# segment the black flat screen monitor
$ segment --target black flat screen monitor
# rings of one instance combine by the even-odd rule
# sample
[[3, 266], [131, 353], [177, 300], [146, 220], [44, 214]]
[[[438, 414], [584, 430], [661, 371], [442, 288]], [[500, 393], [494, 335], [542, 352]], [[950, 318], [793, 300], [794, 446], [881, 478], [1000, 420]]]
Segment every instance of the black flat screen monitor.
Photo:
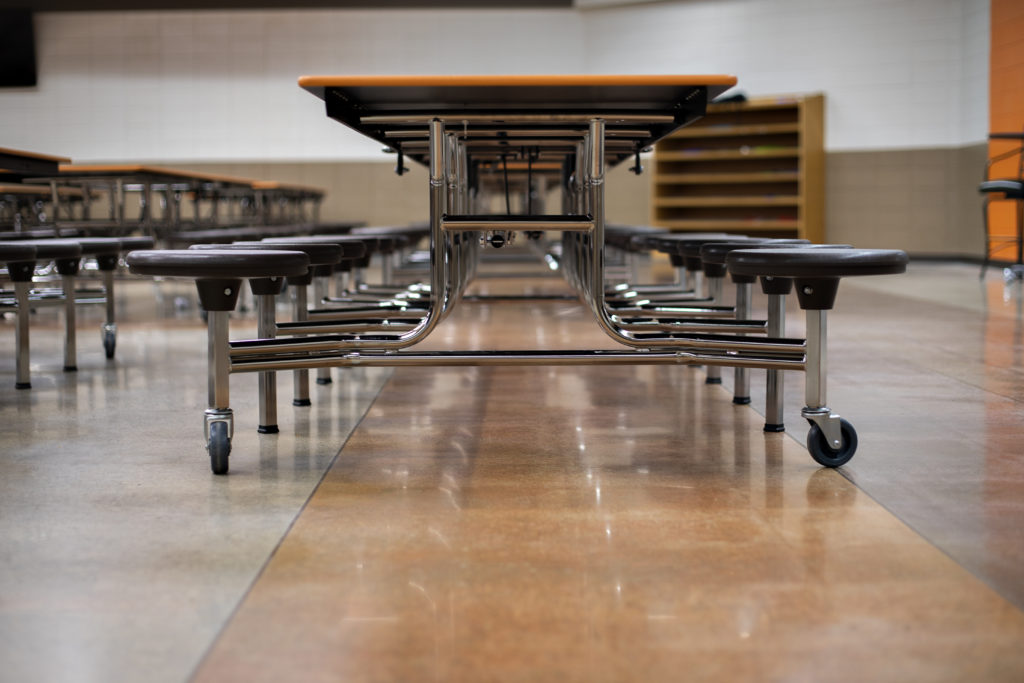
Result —
[[37, 75], [33, 18], [32, 12], [28, 10], [20, 10], [0, 9], [0, 87], [32, 87], [37, 85]]

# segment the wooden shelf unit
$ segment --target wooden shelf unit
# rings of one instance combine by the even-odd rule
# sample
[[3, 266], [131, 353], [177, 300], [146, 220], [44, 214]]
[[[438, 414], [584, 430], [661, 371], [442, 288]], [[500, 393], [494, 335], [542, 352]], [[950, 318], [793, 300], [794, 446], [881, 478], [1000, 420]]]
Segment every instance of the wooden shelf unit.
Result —
[[812, 95], [755, 99], [742, 103], [711, 104], [705, 117], [659, 142], [655, 148], [652, 181], [651, 224], [677, 231], [719, 231], [773, 237], [801, 237], [817, 243], [824, 242], [824, 95]]

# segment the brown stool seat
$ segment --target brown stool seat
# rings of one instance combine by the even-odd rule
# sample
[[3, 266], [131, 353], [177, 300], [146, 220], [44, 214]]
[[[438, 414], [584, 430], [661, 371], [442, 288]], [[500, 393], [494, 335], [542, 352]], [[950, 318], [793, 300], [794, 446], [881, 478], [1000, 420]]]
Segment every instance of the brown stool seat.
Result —
[[726, 258], [726, 265], [730, 273], [740, 276], [790, 278], [794, 280], [801, 308], [809, 310], [827, 310], [833, 307], [840, 277], [895, 274], [905, 272], [909, 257], [902, 250], [858, 249], [835, 247], [820, 248], [770, 248], [733, 250]]
[[28, 261], [34, 261], [36, 257], [36, 249], [31, 243], [17, 242], [0, 242], [0, 262], [5, 263], [12, 263]]
[[31, 229], [33, 230], [11, 231], [6, 231], [0, 232], [0, 240], [5, 241], [38, 240], [52, 239], [62, 237], [72, 237], [78, 234], [74, 231], [59, 231], [52, 229]]
[[709, 242], [700, 246], [699, 251], [702, 262], [714, 264], [725, 264], [727, 255], [733, 251], [740, 249], [786, 248], [805, 248], [813, 245], [807, 240], [771, 240], [757, 241], [749, 240], [739, 240], [715, 242]]
[[24, 242], [33, 245], [36, 249], [36, 257], [40, 260], [58, 260], [80, 258], [82, 254], [82, 247], [78, 240], [72, 239], [49, 239], [45, 240], [32, 240]]
[[264, 241], [258, 242], [238, 242], [230, 244], [202, 244], [192, 245], [188, 250], [229, 250], [296, 251], [305, 253], [309, 258], [310, 266], [332, 265], [338, 263], [342, 256], [342, 248], [336, 244], [309, 242], [293, 239], [273, 243]]
[[265, 236], [258, 227], [244, 226], [246, 227], [221, 228], [198, 230], [187, 230], [169, 235], [167, 239], [169, 243], [181, 245], [224, 243], [229, 243], [239, 240], [258, 240]]
[[605, 225], [605, 244], [610, 245], [625, 251], [638, 252], [649, 251], [652, 247], [648, 245], [648, 240], [667, 233], [664, 229], [647, 226]]
[[852, 276], [894, 274], [903, 273], [909, 260], [905, 252], [898, 250], [870, 249], [850, 249], [834, 247], [813, 249], [785, 248], [741, 249], [732, 251], [726, 258], [728, 269], [739, 274], [758, 276], [766, 275], [797, 278], [838, 278]]
[[337, 221], [335, 222], [324, 222], [312, 224], [309, 234], [312, 235], [326, 234], [331, 235], [347, 233], [353, 229], [364, 225], [363, 221]]
[[134, 250], [151, 249], [155, 246], [155, 241], [152, 237], [144, 236], [127, 236], [118, 238], [121, 245], [121, 252], [126, 253]]
[[733, 236], [723, 233], [706, 232], [708, 233], [675, 233], [638, 237], [651, 248], [667, 254], [674, 254], [683, 255], [683, 249], [686, 244], [694, 243], [698, 246], [710, 240], [745, 239], [741, 236]]
[[129, 253], [126, 258], [130, 271], [135, 274], [198, 279], [213, 279], [262, 278], [296, 276], [306, 274], [310, 265], [309, 257], [304, 252], [283, 250], [229, 249], [189, 249], [185, 250], [139, 250]]
[[339, 235], [319, 234], [314, 235], [286, 238], [266, 238], [261, 242], [265, 244], [324, 245], [332, 245], [340, 249], [340, 255], [337, 261], [331, 263], [336, 263], [342, 260], [353, 259], [361, 257], [367, 252], [367, 240], [349, 235]]
[[120, 239], [112, 237], [78, 237], [73, 239], [82, 246], [82, 256], [93, 256], [120, 253], [122, 249]]

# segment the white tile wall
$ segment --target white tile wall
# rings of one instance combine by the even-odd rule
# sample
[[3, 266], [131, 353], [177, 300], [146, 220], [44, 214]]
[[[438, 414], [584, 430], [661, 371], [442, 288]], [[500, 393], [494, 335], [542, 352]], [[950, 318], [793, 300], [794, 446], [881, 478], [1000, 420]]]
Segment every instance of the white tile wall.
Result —
[[726, 72], [738, 75], [741, 90], [750, 95], [821, 91], [827, 94], [826, 146], [833, 150], [880, 149], [910, 147], [956, 146], [983, 140], [987, 132], [988, 0], [703, 0], [617, 8], [584, 12], [588, 67], [595, 71]]
[[828, 94], [827, 147], [835, 150], [959, 145], [984, 139], [987, 125], [988, 0], [691, 0], [624, 7], [562, 10], [489, 10], [379, 11], [311, 10], [41, 13], [36, 19], [40, 79], [38, 88], [0, 91], [0, 145], [64, 155], [80, 160], [200, 161], [380, 159], [379, 146], [326, 119], [320, 101], [296, 87], [297, 76], [308, 73], [389, 73], [724, 72], [737, 74], [749, 95], [818, 91]]

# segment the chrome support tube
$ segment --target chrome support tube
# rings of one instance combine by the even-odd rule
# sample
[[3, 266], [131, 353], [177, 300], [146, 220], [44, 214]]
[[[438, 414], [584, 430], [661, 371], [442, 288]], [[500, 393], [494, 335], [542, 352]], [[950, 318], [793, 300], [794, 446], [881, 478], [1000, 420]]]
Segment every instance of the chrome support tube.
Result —
[[[450, 116], [435, 117], [397, 114], [368, 115], [360, 117], [360, 122], [367, 124], [421, 124], [436, 121], [443, 124], [453, 124], [458, 126], [465, 122], [471, 123], [490, 122], [500, 123], [517, 122], [525, 122], [578, 123], [582, 120], [592, 118], [596, 115], [580, 114], [540, 114], [536, 113], [524, 114], [511, 114], [504, 111], [493, 114], [461, 114]], [[623, 112], [600, 114], [615, 125], [631, 122], [638, 123], [674, 123], [675, 119], [670, 115], [649, 115]]]
[[408, 318], [412, 317], [421, 318], [428, 313], [428, 309], [421, 307], [423, 302], [419, 301], [412, 302], [408, 305], [401, 305], [397, 302], [389, 302], [385, 301], [376, 304], [369, 302], [356, 302], [352, 309], [338, 308], [315, 310], [309, 311], [307, 320], [316, 321], [322, 321], [343, 322], [347, 320], [385, 320], [391, 318]]
[[[749, 372], [746, 368], [738, 367], [734, 371], [734, 392], [733, 403], [739, 405], [746, 405], [750, 403], [750, 377]], [[740, 320], [749, 320], [752, 314], [752, 283], [737, 283], [736, 288], [736, 317]], [[745, 332], [737, 331], [736, 333], [742, 336]]]
[[626, 308], [610, 308], [607, 313], [610, 319], [617, 322], [631, 318], [650, 318], [664, 320], [683, 320], [696, 317], [703, 318], [713, 318], [734, 319], [736, 315], [735, 310], [730, 307], [707, 308], [696, 306], [675, 306], [667, 307], [654, 306], [647, 308], [634, 307]]
[[[663, 352], [697, 353], [722, 354], [738, 359], [746, 355], [769, 357], [782, 357], [800, 360], [802, 370], [807, 345], [801, 340], [766, 339], [762, 340], [730, 336], [705, 338], [697, 335], [680, 335], [674, 338], [643, 340], [641, 349], [635, 353], [646, 354], [649, 350]], [[357, 350], [347, 345], [345, 339], [327, 339], [311, 337], [307, 339], [293, 338], [241, 340], [230, 342], [230, 353], [232, 360], [239, 360], [246, 356], [271, 355], [293, 355], [301, 353], [325, 353], [330, 351]], [[366, 352], [385, 352], [379, 340], [377, 348]]]
[[[315, 277], [313, 284], [313, 296], [316, 307], [322, 305], [327, 297], [327, 289], [324, 277]], [[347, 277], [348, 272], [340, 272], [335, 275], [335, 295], [340, 297], [345, 290], [347, 283], [342, 277]], [[318, 368], [317, 373], [316, 384], [321, 385], [331, 384], [332, 380], [329, 368]], [[307, 320], [310, 314], [307, 307]]]
[[808, 409], [819, 409], [827, 406], [827, 351], [825, 342], [827, 333], [827, 312], [823, 310], [806, 310], [807, 370], [805, 386], [805, 401]]
[[[299, 407], [311, 405], [309, 386], [309, 371], [304, 369], [294, 371], [293, 378], [293, 405]], [[308, 322], [307, 286], [298, 284], [295, 288], [294, 299], [293, 320], [297, 322]], [[301, 332], [294, 332], [295, 335]]]
[[105, 322], [111, 326], [116, 322], [115, 317], [114, 277], [114, 272], [111, 270], [103, 270], [101, 273], [104, 295], [105, 311]]
[[205, 412], [204, 429], [205, 441], [209, 443], [211, 423], [220, 421], [228, 424], [228, 438], [233, 437], [233, 413], [229, 406], [229, 376], [230, 370], [229, 347], [229, 311], [208, 311], [207, 316], [208, 358], [208, 408]]
[[703, 320], [681, 320], [669, 322], [656, 320], [643, 322], [632, 322], [629, 318], [618, 321], [617, 327], [623, 331], [637, 333], [652, 333], [656, 332], [675, 333], [720, 333], [741, 335], [746, 334], [766, 334], [766, 326], [764, 322], [756, 321], [725, 321]]
[[77, 371], [76, 330], [76, 310], [75, 277], [71, 275], [61, 275], [65, 316], [64, 365], [64, 371]]
[[[276, 375], [271, 370], [260, 374], [258, 383], [259, 413], [258, 432], [263, 433], [278, 433], [277, 416], [277, 406]], [[262, 339], [272, 339], [275, 333], [276, 325], [274, 318], [275, 297], [271, 295], [256, 295], [258, 336]]]
[[806, 405], [800, 415], [818, 425], [833, 448], [838, 450], [842, 444], [840, 417], [827, 407], [827, 351], [826, 347], [827, 333], [827, 311], [807, 309], [806, 313], [807, 341], [807, 351], [805, 387], [805, 399]]
[[454, 231], [467, 232], [549, 230], [590, 232], [594, 229], [594, 221], [551, 221], [520, 219], [513, 218], [498, 220], [466, 220], [442, 221], [442, 230], [450, 232]]
[[230, 370], [228, 328], [228, 311], [209, 311], [207, 315], [208, 341], [208, 404], [210, 409], [219, 410], [229, 409], [229, 374]]
[[114, 221], [118, 226], [123, 226], [125, 221], [126, 205], [126, 194], [123, 179], [117, 178], [114, 184], [114, 203], [111, 209], [115, 212]]
[[[772, 432], [784, 431], [784, 384], [782, 375], [778, 370], [768, 369], [766, 376], [766, 392], [765, 431]], [[775, 338], [783, 337], [785, 333], [786, 296], [779, 294], [768, 295], [768, 310], [767, 314], [768, 328], [768, 335]]]
[[[393, 315], [378, 320], [350, 322], [328, 320], [306, 324], [277, 324], [276, 329], [278, 333], [299, 336], [311, 334], [350, 334], [354, 335], [371, 334], [399, 334], [414, 330], [420, 321], [412, 321], [407, 317]], [[399, 318], [393, 321], [389, 318]]]
[[29, 335], [30, 313], [29, 293], [31, 288], [31, 282], [24, 282], [18, 281], [14, 283], [17, 310], [16, 310], [16, 389], [31, 389], [30, 366], [30, 339]]
[[752, 368], [776, 368], [782, 370], [801, 370], [805, 368], [802, 358], [747, 358], [725, 355], [714, 356], [702, 355], [681, 351], [519, 351], [501, 352], [475, 351], [397, 352], [365, 351], [341, 352], [312, 358], [288, 357], [273, 359], [256, 358], [233, 361], [232, 372], [263, 372], [269, 369], [286, 370], [300, 367], [341, 366], [346, 367], [459, 366], [583, 365], [664, 364], [733, 366], [737, 364]]
[[[708, 297], [711, 298], [714, 304], [721, 304], [722, 300], [723, 278], [718, 277], [714, 278], [708, 277], [707, 281]], [[708, 384], [721, 384], [721, 371], [719, 367], [709, 366], [706, 371], [705, 382]]]

